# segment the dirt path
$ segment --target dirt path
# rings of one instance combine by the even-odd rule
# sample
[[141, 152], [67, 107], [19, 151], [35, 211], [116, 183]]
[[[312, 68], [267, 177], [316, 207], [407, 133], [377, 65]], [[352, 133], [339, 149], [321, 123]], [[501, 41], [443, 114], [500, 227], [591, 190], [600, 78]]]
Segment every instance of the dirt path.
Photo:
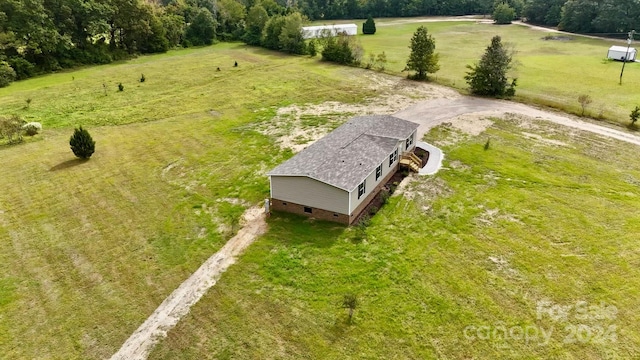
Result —
[[137, 329], [123, 345], [118, 352], [111, 357], [112, 360], [121, 360], [146, 359], [155, 344], [161, 339], [166, 336], [168, 331], [176, 325], [180, 319], [188, 313], [190, 309], [217, 281], [222, 273], [235, 262], [236, 258], [259, 236], [267, 230], [263, 209], [259, 207], [254, 207], [247, 210], [243, 216], [243, 228], [216, 253], [211, 257], [170, 295], [160, 305], [148, 319]]
[[629, 132], [584, 121], [576, 117], [550, 111], [541, 110], [534, 107], [514, 102], [471, 97], [467, 96], [461, 96], [456, 98], [439, 98], [418, 103], [395, 114], [397, 117], [419, 123], [418, 134], [420, 138], [431, 128], [462, 115], [485, 116], [500, 116], [506, 113], [513, 113], [527, 116], [534, 121], [546, 120], [558, 124], [590, 132], [634, 144], [640, 145], [640, 137]]

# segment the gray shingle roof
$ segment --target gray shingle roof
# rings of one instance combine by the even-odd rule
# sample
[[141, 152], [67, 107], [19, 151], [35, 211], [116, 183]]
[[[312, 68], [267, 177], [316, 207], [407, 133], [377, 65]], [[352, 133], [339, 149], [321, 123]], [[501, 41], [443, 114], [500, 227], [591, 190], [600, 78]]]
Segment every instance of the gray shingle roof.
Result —
[[371, 115], [367, 116], [354, 117], [344, 124], [282, 164], [273, 169], [268, 175], [273, 176], [307, 176], [347, 191], [353, 191], [379, 165], [388, 158], [389, 154], [393, 151], [398, 141], [406, 139], [418, 128], [418, 124], [388, 115]]

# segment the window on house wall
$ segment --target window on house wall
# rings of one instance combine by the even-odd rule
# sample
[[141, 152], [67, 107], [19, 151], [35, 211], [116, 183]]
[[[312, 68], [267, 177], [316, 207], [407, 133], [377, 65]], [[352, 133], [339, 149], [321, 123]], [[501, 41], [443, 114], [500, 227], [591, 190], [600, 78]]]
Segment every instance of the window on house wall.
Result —
[[408, 150], [409, 148], [413, 143], [413, 134], [408, 138], [406, 140], [406, 145], [405, 150]]
[[378, 181], [382, 174], [382, 164], [380, 164], [376, 169], [376, 181]]
[[359, 199], [365, 194], [366, 190], [366, 178], [358, 187], [358, 199]]
[[304, 207], [304, 212], [307, 213], [311, 214], [312, 212], [312, 208], [310, 207]]
[[389, 156], [389, 167], [390, 167], [397, 161], [398, 157], [398, 149], [396, 148], [394, 152]]

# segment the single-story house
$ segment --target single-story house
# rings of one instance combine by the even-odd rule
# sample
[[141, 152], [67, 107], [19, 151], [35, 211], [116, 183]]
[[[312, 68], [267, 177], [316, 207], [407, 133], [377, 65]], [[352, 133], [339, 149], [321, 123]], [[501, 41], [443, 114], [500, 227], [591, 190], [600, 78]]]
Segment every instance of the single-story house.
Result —
[[372, 115], [355, 117], [269, 172], [271, 197], [271, 209], [279, 211], [284, 211], [347, 224], [352, 224], [398, 169], [401, 158], [404, 162], [415, 147], [418, 124], [388, 115]]
[[637, 50], [634, 48], [622, 46], [611, 46], [608, 51], [607, 58], [610, 59], [622, 61], [630, 61], [632, 62], [636, 60], [637, 54]]
[[357, 35], [358, 27], [356, 24], [339, 24], [335, 25], [308, 26], [302, 28], [303, 37], [304, 39], [319, 38], [325, 36], [336, 36], [340, 33], [344, 33], [351, 36]]

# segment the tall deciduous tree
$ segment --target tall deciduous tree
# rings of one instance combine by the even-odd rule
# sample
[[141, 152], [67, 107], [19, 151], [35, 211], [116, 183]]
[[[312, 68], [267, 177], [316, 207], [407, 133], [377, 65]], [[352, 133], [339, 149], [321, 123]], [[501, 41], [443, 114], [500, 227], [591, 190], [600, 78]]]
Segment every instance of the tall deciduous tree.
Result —
[[306, 44], [302, 32], [303, 16], [298, 12], [293, 12], [285, 17], [283, 26], [279, 36], [280, 48], [283, 51], [296, 54], [302, 54], [306, 53]]
[[252, 45], [260, 45], [261, 43], [263, 30], [266, 24], [269, 19], [269, 15], [263, 6], [259, 2], [249, 9], [246, 20], [246, 26], [245, 33], [243, 39], [247, 44]]
[[218, 28], [217, 32], [222, 40], [235, 40], [240, 39], [244, 32], [244, 22], [246, 15], [246, 9], [243, 4], [235, 0], [218, 0]]
[[491, 44], [486, 50], [478, 64], [472, 66], [470, 65], [466, 66], [469, 70], [466, 75], [465, 79], [469, 85], [471, 93], [483, 96], [493, 96], [498, 97], [507, 96], [511, 96], [515, 95], [516, 78], [509, 85], [507, 73], [511, 68], [512, 56], [502, 43], [500, 36], [493, 36]]
[[439, 57], [437, 53], [435, 53], [435, 41], [424, 26], [420, 26], [412, 36], [410, 46], [411, 52], [408, 59], [405, 70], [414, 71], [417, 73], [413, 76], [414, 79], [421, 80], [426, 79], [429, 73], [436, 73], [439, 69], [438, 61]]
[[199, 8], [197, 13], [194, 18], [192, 23], [188, 27], [186, 31], [186, 39], [192, 44], [197, 46], [202, 45], [211, 45], [216, 37], [215, 28], [216, 23], [213, 16], [207, 8]]
[[511, 24], [516, 14], [515, 10], [506, 3], [499, 3], [495, 8], [493, 14], [493, 19], [496, 24]]
[[285, 17], [281, 15], [276, 15], [269, 18], [264, 27], [263, 32], [262, 45], [267, 48], [275, 50], [280, 50], [280, 35], [282, 31], [285, 21]]

